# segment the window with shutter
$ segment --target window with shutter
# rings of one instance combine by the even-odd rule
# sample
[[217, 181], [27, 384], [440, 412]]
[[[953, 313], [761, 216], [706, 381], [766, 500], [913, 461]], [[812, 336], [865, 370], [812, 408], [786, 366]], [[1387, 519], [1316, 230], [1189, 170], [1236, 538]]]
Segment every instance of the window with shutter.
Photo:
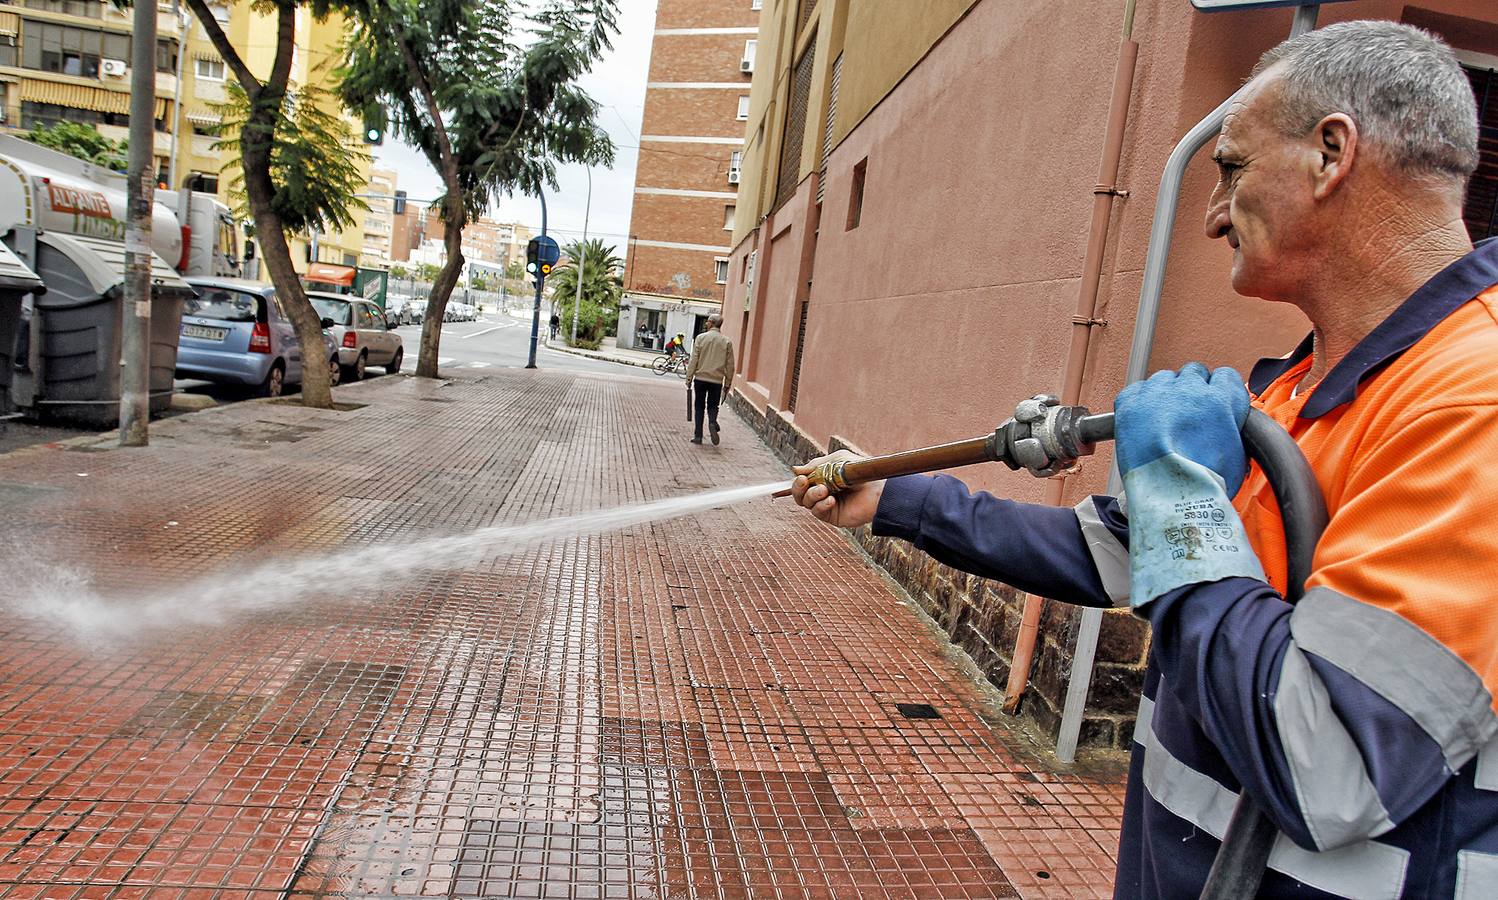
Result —
[[1472, 85], [1478, 106], [1480, 160], [1478, 168], [1471, 178], [1464, 209], [1464, 219], [1471, 238], [1475, 241], [1498, 234], [1498, 70], [1470, 67], [1464, 67]]
[[814, 64], [816, 41], [815, 35], [810, 41], [794, 69], [794, 80], [784, 124], [774, 209], [778, 210], [793, 196], [800, 181], [800, 165]]

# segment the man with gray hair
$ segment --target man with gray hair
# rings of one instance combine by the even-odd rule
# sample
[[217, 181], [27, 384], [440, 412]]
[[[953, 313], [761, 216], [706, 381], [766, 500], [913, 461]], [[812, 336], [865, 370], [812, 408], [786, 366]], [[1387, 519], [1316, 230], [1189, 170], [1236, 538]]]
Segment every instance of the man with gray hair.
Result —
[[[907, 539], [942, 561], [1053, 598], [1086, 605], [1127, 605], [1153, 625], [1150, 660], [1134, 742], [1115, 890], [1116, 897], [1197, 897], [1240, 791], [1246, 793], [1280, 830], [1259, 897], [1498, 897], [1498, 533], [1492, 523], [1498, 500], [1498, 291], [1498, 240], [1473, 247], [1462, 219], [1463, 190], [1478, 161], [1474, 96], [1450, 48], [1421, 30], [1388, 22], [1348, 22], [1301, 35], [1267, 52], [1230, 108], [1213, 156], [1219, 169], [1204, 227], [1233, 250], [1232, 284], [1237, 293], [1296, 306], [1312, 321], [1312, 332], [1292, 354], [1259, 362], [1249, 378], [1195, 364], [1129, 386], [1117, 397], [1115, 454], [1129, 502], [1093, 496], [1071, 511], [1002, 501], [944, 476], [899, 478], [834, 495], [798, 476], [796, 499], [827, 522]], [[1285, 540], [1275, 500], [1262, 472], [1247, 467], [1239, 431], [1251, 404], [1283, 424], [1309, 459], [1331, 515], [1301, 602], [1285, 602]]]
[[702, 444], [705, 420], [708, 426], [712, 444], [720, 444], [720, 428], [718, 422], [718, 412], [722, 396], [732, 385], [735, 362], [732, 342], [720, 330], [723, 320], [720, 314], [712, 314], [706, 319], [707, 329], [695, 337], [686, 377], [695, 395], [695, 433], [690, 443]]

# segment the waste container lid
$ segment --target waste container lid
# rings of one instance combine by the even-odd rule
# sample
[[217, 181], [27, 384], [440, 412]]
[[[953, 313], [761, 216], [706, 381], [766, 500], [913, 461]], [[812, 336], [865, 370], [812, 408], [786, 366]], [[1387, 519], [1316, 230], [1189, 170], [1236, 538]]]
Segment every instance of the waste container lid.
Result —
[[42, 286], [42, 281], [38, 275], [25, 265], [22, 260], [7, 246], [0, 242], [0, 290], [12, 290], [24, 293], [33, 291]]
[[[124, 281], [125, 263], [125, 246], [123, 242], [85, 236], [48, 232], [38, 236], [39, 242], [53, 247], [76, 263], [89, 280], [91, 288], [101, 295]], [[158, 295], [172, 295], [195, 296], [196, 292], [166, 261], [153, 252], [151, 279]]]

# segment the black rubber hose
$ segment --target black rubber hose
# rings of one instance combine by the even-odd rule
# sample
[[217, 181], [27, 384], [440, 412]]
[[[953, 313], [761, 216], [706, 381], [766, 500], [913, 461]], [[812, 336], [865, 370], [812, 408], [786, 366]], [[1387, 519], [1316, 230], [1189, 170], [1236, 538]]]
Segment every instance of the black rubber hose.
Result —
[[[1241, 431], [1247, 455], [1259, 464], [1273, 490], [1282, 516], [1287, 543], [1287, 600], [1293, 604], [1301, 598], [1312, 569], [1315, 550], [1328, 521], [1328, 512], [1313, 471], [1292, 437], [1267, 414], [1252, 408]], [[1201, 900], [1252, 900], [1256, 897], [1268, 860], [1279, 832], [1246, 794], [1241, 792], [1201, 895]], [[1085, 417], [1078, 421], [1077, 434], [1081, 440], [1091, 443], [1114, 438], [1114, 421], [1112, 412]]]
[[[1260, 466], [1273, 489], [1283, 520], [1287, 545], [1286, 600], [1295, 604], [1303, 595], [1312, 567], [1316, 546], [1329, 520], [1323, 495], [1307, 460], [1287, 432], [1266, 414], [1254, 408], [1245, 424], [1243, 434], [1246, 451]], [[1256, 896], [1278, 833], [1276, 828], [1245, 792], [1241, 792], [1200, 897], [1204, 900], [1251, 900]]]

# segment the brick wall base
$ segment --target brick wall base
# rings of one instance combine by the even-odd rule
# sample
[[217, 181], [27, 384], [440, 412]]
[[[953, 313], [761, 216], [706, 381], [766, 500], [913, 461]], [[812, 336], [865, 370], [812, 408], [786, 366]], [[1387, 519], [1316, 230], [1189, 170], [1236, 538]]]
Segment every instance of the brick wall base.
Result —
[[[903, 541], [872, 535], [868, 526], [851, 531], [851, 536], [921, 607], [974, 662], [983, 675], [1001, 691], [1008, 680], [1012, 653], [1021, 620], [1024, 595], [1010, 586], [949, 568]], [[1080, 736], [1082, 747], [1129, 749], [1148, 650], [1148, 625], [1123, 609], [1104, 614], [1092, 681]], [[1029, 686], [1018, 711], [1054, 742], [1057, 734], [1080, 621], [1079, 610], [1068, 604], [1046, 600]], [[728, 403], [782, 461], [792, 464], [838, 449], [858, 450], [834, 435], [825, 450], [771, 405], [762, 411], [736, 389], [729, 394]]]

